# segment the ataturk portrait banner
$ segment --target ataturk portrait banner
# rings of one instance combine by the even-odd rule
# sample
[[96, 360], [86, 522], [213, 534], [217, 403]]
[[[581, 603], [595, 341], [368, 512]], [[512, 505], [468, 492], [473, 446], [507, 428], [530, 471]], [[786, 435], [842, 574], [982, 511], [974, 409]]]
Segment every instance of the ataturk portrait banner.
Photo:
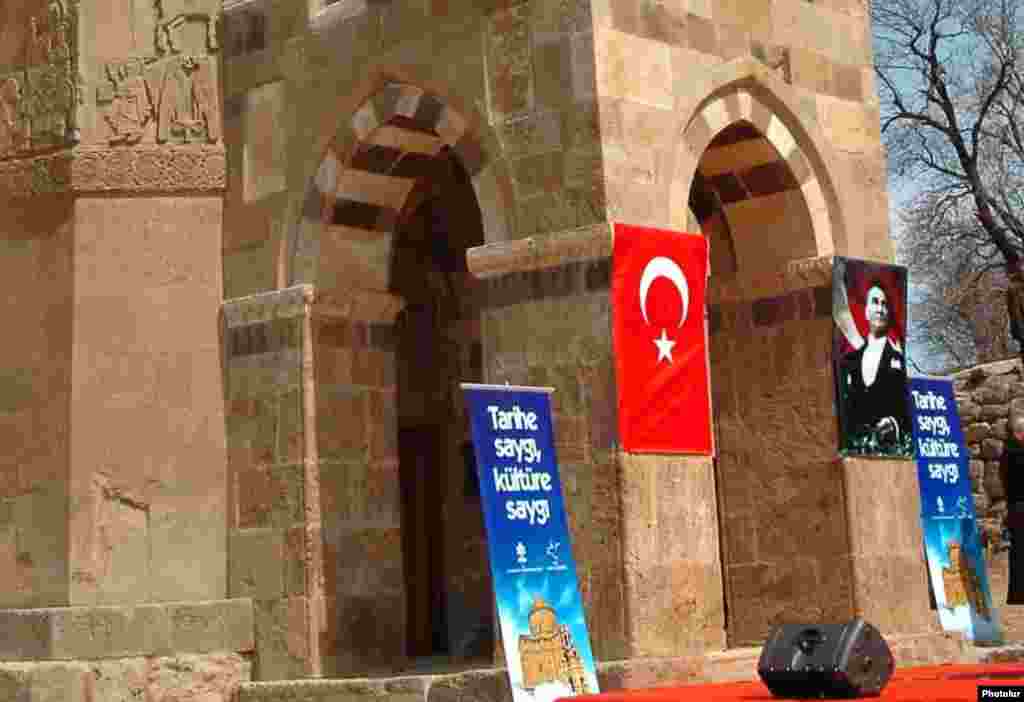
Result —
[[839, 453], [851, 456], [909, 457], [914, 454], [907, 391], [906, 342], [907, 307], [907, 272], [906, 267], [835, 257], [833, 272], [833, 356], [839, 426]]
[[701, 235], [614, 224], [612, 299], [613, 303], [613, 336], [616, 359], [620, 442], [628, 452], [713, 454], [710, 405], [705, 295], [708, 271], [708, 243]]

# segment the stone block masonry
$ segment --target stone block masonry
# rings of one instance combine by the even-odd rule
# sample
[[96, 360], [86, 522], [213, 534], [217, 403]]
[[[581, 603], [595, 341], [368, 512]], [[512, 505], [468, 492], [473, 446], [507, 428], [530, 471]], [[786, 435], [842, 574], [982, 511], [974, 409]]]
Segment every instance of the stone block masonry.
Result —
[[[9, 287], [0, 304], [12, 338], [0, 354], [0, 608], [0, 621], [16, 633], [0, 642], [0, 699], [118, 701], [131, 698], [224, 700], [236, 683], [403, 670], [412, 635], [432, 639], [432, 620], [414, 616], [441, 590], [462, 633], [486, 629], [493, 616], [479, 506], [460, 453], [467, 439], [457, 380], [552, 385], [558, 455], [595, 652], [626, 685], [685, 670], [734, 674], [747, 658], [707, 653], [756, 638], [781, 617], [868, 612], [892, 632], [928, 634], [898, 594], [909, 582], [908, 465], [841, 463], [834, 455], [826, 293], [832, 254], [892, 260], [867, 14], [861, 0], [628, 0], [234, 1], [0, 0], [0, 278]], [[712, 381], [722, 451], [718, 458], [627, 455], [618, 445], [610, 294], [613, 221], [704, 233], [711, 243]], [[506, 695], [495, 678], [472, 677], [416, 687], [309, 687], [308, 700], [353, 692], [440, 699]], [[1002, 394], [981, 396], [970, 430], [982, 482], [1001, 448]], [[446, 573], [413, 598], [432, 560], [411, 546], [426, 524], [441, 536]], [[868, 532], [888, 519], [900, 543], [893, 566]], [[444, 487], [425, 520], [411, 515], [419, 485]], [[500, 661], [502, 650], [484, 634], [475, 640], [479, 661]], [[429, 461], [399, 458], [433, 441], [440, 446]], [[787, 538], [807, 512], [806, 550]], [[301, 700], [307, 691], [283, 684], [272, 689]], [[796, 602], [804, 581], [819, 588], [815, 597]], [[883, 472], [898, 490], [877, 495]]]
[[177, 699], [201, 699], [213, 702], [232, 702], [240, 682], [250, 680], [254, 648], [254, 611], [251, 599], [97, 607], [72, 607], [41, 609], [0, 610], [0, 695], [0, 699], [33, 702], [110, 702], [133, 699], [167, 699], [168, 694]]

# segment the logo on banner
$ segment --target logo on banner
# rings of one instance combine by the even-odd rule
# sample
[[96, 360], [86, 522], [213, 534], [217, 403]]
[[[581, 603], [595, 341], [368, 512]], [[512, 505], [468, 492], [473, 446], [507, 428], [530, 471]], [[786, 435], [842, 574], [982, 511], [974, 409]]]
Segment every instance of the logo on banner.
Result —
[[627, 451], [646, 452], [711, 454], [712, 443], [704, 303], [708, 266], [708, 246], [703, 236], [615, 224], [613, 291], [614, 336], [619, 397], [619, 424], [621, 443]]

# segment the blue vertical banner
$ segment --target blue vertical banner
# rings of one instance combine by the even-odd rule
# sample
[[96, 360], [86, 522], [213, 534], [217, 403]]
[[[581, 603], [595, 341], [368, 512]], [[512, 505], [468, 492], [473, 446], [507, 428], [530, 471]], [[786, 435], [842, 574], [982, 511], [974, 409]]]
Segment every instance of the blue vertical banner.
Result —
[[962, 431], [951, 380], [914, 377], [910, 382], [914, 446], [921, 494], [922, 522], [929, 575], [935, 596], [941, 625], [945, 630], [963, 632], [968, 639], [980, 644], [998, 644], [1003, 640], [990, 590], [986, 563], [978, 532], [969, 475], [969, 457]]
[[462, 384], [471, 423], [489, 550], [492, 576], [508, 673], [515, 702], [553, 702], [556, 698], [600, 692], [571, 547], [554, 445], [550, 403], [551, 388]]

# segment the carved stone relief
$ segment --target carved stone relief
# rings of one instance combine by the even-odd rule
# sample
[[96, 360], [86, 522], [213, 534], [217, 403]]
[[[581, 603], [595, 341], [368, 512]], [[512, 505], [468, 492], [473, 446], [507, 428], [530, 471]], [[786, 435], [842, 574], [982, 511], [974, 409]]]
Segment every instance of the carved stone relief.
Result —
[[148, 74], [151, 93], [155, 98], [157, 127], [156, 142], [161, 143], [217, 142], [220, 137], [220, 119], [217, 93], [214, 78], [215, 67], [210, 57], [185, 55], [155, 65]]
[[77, 31], [77, 3], [73, 0], [47, 0], [46, 7], [30, 17], [26, 28], [28, 39], [25, 49], [24, 65], [8, 76], [0, 76], [0, 158], [71, 145], [77, 141], [76, 110], [80, 101], [75, 38]]
[[107, 64], [106, 73], [110, 85], [101, 87], [97, 92], [97, 103], [105, 108], [103, 118], [109, 129], [108, 139], [111, 144], [135, 144], [141, 140], [147, 127], [152, 121], [153, 112], [144, 77], [145, 67], [141, 59], [117, 64]]
[[21, 83], [17, 77], [8, 77], [0, 81], [0, 156], [19, 151], [25, 148], [28, 135], [23, 111]]
[[[156, 32], [156, 49], [159, 54], [197, 53], [202, 48], [211, 53], [220, 48], [217, 36], [217, 19], [216, 6], [203, 11], [194, 9], [195, 3], [189, 0], [153, 0], [158, 21]], [[198, 23], [205, 40], [205, 46], [200, 48], [194, 38], [197, 34], [193, 30]]]
[[219, 105], [215, 79], [216, 66], [208, 53], [218, 51], [217, 14], [215, 9], [205, 12], [196, 11], [194, 0], [155, 0], [157, 19], [156, 51], [160, 56], [147, 73], [147, 80], [154, 103], [156, 122], [156, 139], [158, 143], [217, 142], [220, 137], [220, 122]]
[[107, 83], [97, 89], [97, 101], [108, 129], [107, 140], [112, 145], [130, 145], [145, 141], [164, 144], [215, 143], [221, 139], [221, 119], [216, 79], [216, 63], [210, 53], [219, 49], [216, 8], [198, 12], [190, 0], [154, 0], [153, 9], [156, 20], [153, 54], [142, 59], [111, 64], [106, 67]]

